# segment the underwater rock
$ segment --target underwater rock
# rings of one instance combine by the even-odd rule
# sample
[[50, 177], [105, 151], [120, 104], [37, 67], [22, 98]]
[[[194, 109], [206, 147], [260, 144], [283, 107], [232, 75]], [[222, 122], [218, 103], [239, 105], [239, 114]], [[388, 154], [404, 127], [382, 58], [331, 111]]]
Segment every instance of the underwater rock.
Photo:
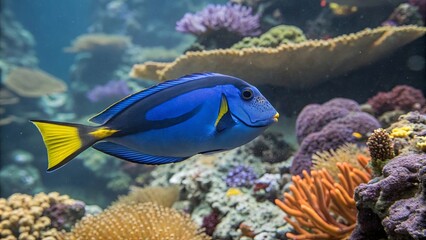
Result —
[[[426, 165], [426, 154], [421, 154], [409, 153], [393, 158], [383, 169], [383, 175], [373, 179], [368, 184], [361, 184], [355, 191], [355, 197], [357, 208], [359, 212], [358, 224], [352, 235], [351, 239], [364, 239], [372, 234], [367, 230], [373, 228], [380, 229], [384, 229], [385, 234], [374, 236], [377, 238], [383, 237], [387, 238], [404, 239], [421, 239], [426, 237], [425, 225], [423, 218], [426, 213], [424, 207], [420, 208], [411, 209], [410, 206], [415, 206], [419, 204], [424, 206], [424, 169]], [[376, 221], [377, 226], [371, 226], [370, 218], [361, 218], [368, 215], [372, 216], [372, 219], [380, 219], [381, 223]]]
[[293, 175], [297, 175], [301, 174], [303, 170], [309, 171], [312, 165], [312, 154], [322, 151], [329, 150], [334, 150], [346, 143], [360, 143], [362, 139], [374, 130], [380, 127], [379, 122], [374, 117], [369, 114], [364, 112], [360, 112], [360, 108], [358, 104], [352, 100], [338, 98], [329, 101], [321, 105], [315, 104], [307, 105], [298, 116], [296, 123], [296, 134], [300, 143], [300, 148], [294, 157], [290, 171]]
[[272, 164], [287, 161], [291, 156], [294, 150], [288, 143], [284, 141], [282, 134], [279, 134], [270, 132], [266, 132], [261, 135], [251, 142], [246, 145], [249, 151], [255, 156], [260, 158], [262, 162], [270, 163]]
[[247, 37], [238, 42], [231, 46], [231, 48], [236, 49], [240, 49], [258, 47], [262, 47], [266, 48], [268, 47], [273, 48], [278, 46], [282, 44], [297, 43], [302, 42], [306, 40], [305, 36], [300, 28], [293, 26], [284, 25], [280, 25], [270, 29], [270, 30], [258, 37]]

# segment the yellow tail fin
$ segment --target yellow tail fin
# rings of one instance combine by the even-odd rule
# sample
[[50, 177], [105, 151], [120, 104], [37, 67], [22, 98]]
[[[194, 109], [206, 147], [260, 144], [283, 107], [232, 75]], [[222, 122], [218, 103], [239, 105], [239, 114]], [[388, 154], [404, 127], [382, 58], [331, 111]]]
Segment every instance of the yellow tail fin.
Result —
[[62, 166], [83, 151], [92, 145], [97, 139], [88, 136], [81, 133], [87, 132], [88, 127], [83, 125], [54, 122], [44, 121], [34, 121], [33, 122], [39, 130], [43, 138], [48, 154], [48, 171], [52, 171]]

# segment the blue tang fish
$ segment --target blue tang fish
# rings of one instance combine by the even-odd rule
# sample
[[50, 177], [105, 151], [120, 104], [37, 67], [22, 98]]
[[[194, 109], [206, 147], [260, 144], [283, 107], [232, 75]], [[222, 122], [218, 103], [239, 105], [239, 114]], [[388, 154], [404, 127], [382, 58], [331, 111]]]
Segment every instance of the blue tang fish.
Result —
[[194, 155], [229, 150], [247, 143], [263, 132], [271, 124], [278, 121], [279, 114], [257, 88], [240, 79], [230, 76], [214, 73], [204, 73], [185, 76], [178, 79], [167, 81], [128, 96], [109, 107], [89, 120], [99, 126], [89, 126], [78, 124], [36, 120], [31, 120], [38, 128], [43, 138], [48, 154], [48, 171], [52, 171], [64, 165], [87, 148], [92, 147], [107, 154], [132, 162], [157, 165], [182, 161]]

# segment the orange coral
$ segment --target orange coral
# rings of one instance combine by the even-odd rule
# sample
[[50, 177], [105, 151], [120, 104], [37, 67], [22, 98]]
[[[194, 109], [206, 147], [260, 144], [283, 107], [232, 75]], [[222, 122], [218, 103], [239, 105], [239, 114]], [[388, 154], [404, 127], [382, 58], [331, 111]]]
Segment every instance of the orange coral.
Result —
[[[318, 170], [312, 170], [310, 176], [305, 170], [303, 173], [304, 178], [297, 176], [292, 177], [293, 183], [290, 187], [292, 194], [288, 193], [284, 193], [284, 202], [276, 198], [275, 202], [288, 216], [284, 217], [285, 221], [292, 225], [299, 234], [287, 233], [286, 236], [292, 239], [343, 239], [349, 235], [355, 227], [357, 211], [353, 197], [354, 190], [359, 184], [368, 182], [371, 176], [366, 167], [368, 159], [363, 157], [358, 157], [360, 165], [364, 167], [365, 171], [359, 169], [346, 162], [336, 163], [340, 172], [338, 175], [339, 183], [337, 183], [326, 169]], [[293, 216], [296, 221], [291, 220], [289, 216]]]

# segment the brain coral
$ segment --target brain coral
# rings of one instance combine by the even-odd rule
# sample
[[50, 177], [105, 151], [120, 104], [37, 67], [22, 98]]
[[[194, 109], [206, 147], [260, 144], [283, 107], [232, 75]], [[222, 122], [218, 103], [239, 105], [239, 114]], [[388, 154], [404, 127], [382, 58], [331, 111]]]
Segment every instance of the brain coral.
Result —
[[300, 28], [294, 26], [280, 25], [270, 29], [270, 30], [258, 37], [247, 37], [230, 47], [234, 49], [239, 49], [255, 47], [276, 47], [282, 44], [295, 43], [303, 42], [307, 39]]
[[190, 240], [202, 240], [210, 238], [199, 230], [197, 225], [191, 221], [190, 217], [170, 208], [163, 207], [153, 203], [128, 204], [117, 204], [113, 205], [100, 214], [95, 216], [86, 216], [83, 220], [76, 224], [75, 228], [70, 233], [66, 235], [66, 239], [74, 240], [77, 239], [116, 239], [137, 240], [141, 239], [160, 240], [177, 240], [181, 239]]
[[349, 99], [335, 98], [321, 105], [315, 104], [307, 105], [298, 116], [296, 123], [296, 132], [300, 147], [294, 158], [290, 171], [293, 174], [301, 174], [303, 170], [309, 170], [312, 164], [312, 154], [318, 152], [332, 149], [334, 150], [346, 143], [356, 143], [360, 139], [354, 133], [362, 136], [366, 136], [375, 129], [380, 127], [379, 122], [372, 116], [361, 111], [357, 103]]

